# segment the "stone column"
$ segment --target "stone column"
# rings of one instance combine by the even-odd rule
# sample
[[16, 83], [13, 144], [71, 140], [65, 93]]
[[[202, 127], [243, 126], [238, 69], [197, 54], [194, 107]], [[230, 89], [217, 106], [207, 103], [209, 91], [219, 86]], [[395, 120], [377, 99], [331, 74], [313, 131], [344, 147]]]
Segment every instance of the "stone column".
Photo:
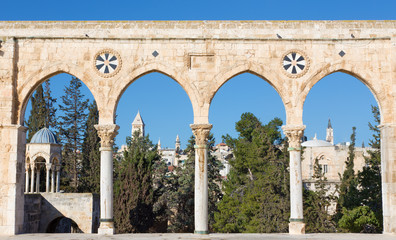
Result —
[[48, 193], [50, 190], [50, 172], [52, 165], [51, 163], [46, 163], [45, 167], [46, 165], [46, 192]]
[[35, 163], [31, 163], [31, 181], [30, 185], [31, 184], [30, 188], [30, 192], [33, 193], [34, 193], [34, 184], [35, 178], [34, 180], [35, 176]]
[[[0, 138], [2, 142], [0, 145], [0, 212], [0, 235], [11, 235], [23, 233], [24, 213], [24, 200], [25, 166], [26, 160], [25, 156], [26, 152], [26, 132], [27, 128], [23, 126], [14, 124], [6, 125], [0, 124]], [[10, 111], [11, 114], [16, 117], [16, 113], [14, 111]]]
[[51, 167], [51, 192], [54, 193], [55, 191], [55, 180], [56, 182], [55, 176], [55, 172], [56, 166], [54, 163]]
[[380, 124], [381, 146], [381, 167], [382, 189], [383, 216], [383, 233], [396, 233], [396, 170], [396, 160], [396, 124]]
[[25, 166], [25, 193], [28, 193], [29, 191], [29, 181], [30, 175], [29, 176], [30, 171], [29, 173], [30, 168], [30, 164], [26, 163]]
[[57, 177], [56, 182], [56, 192], [59, 192], [60, 190], [60, 172], [61, 174], [60, 167], [62, 165], [58, 164], [60, 165], [57, 165], [55, 169], [56, 169], [56, 175], [57, 173], [56, 179]]
[[195, 176], [194, 209], [195, 229], [194, 233], [199, 234], [208, 234], [208, 188], [207, 165], [207, 139], [212, 126], [211, 124], [191, 124], [190, 126], [192, 130], [195, 137]]
[[305, 225], [303, 217], [303, 200], [302, 181], [301, 158], [301, 140], [305, 127], [304, 125], [287, 125], [282, 127], [284, 133], [288, 139], [289, 145], [288, 149], [290, 157], [290, 205], [291, 203], [290, 211], [289, 234], [305, 234]]
[[95, 125], [99, 136], [101, 139], [101, 149], [100, 147], [101, 154], [100, 177], [100, 226], [98, 230], [98, 234], [114, 234], [115, 230], [114, 228], [113, 209], [113, 147], [113, 140], [117, 133], [119, 126], [112, 124], [106, 125]]
[[36, 193], [39, 193], [40, 191], [40, 168], [41, 168], [40, 164], [36, 164], [37, 169], [36, 178]]

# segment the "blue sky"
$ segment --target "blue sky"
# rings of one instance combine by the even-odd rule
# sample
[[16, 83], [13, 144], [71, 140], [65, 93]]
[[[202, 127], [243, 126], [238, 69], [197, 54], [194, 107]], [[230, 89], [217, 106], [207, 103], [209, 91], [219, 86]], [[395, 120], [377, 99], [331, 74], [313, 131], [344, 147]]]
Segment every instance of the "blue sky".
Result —
[[[267, 1], [263, 0], [227, 1], [182, 1], [178, 0], [168, 1], [151, 0], [141, 1], [77, 1], [2, 1], [0, 20], [384, 20], [395, 19], [396, 0], [379, 1], [315, 1], [311, 0], [301, 1]], [[155, 144], [161, 138], [162, 147], [173, 147], [176, 135], [180, 135], [183, 146], [191, 135], [190, 125], [193, 121], [192, 107], [187, 96], [181, 87], [173, 80], [158, 73], [153, 73], [140, 78], [129, 87], [121, 99], [117, 111], [117, 124], [121, 127], [116, 143], [121, 146], [131, 131], [131, 122], [139, 109], [146, 124], [146, 130]], [[357, 144], [367, 143], [371, 135], [366, 124], [372, 120], [370, 105], [376, 104], [373, 96], [366, 86], [356, 79], [344, 73], [336, 73], [323, 78], [310, 92], [305, 103], [303, 120], [307, 128], [305, 134], [310, 139], [316, 132], [319, 138], [324, 139], [328, 119], [331, 118], [336, 142], [349, 141], [352, 126], [357, 126]], [[227, 133], [236, 136], [234, 126], [243, 112], [251, 111], [265, 123], [275, 117], [279, 117], [285, 122], [285, 114], [283, 105], [275, 90], [263, 80], [250, 74], [243, 74], [233, 78], [222, 87], [213, 100], [209, 117], [217, 142], [221, 142], [221, 136]], [[71, 76], [59, 75], [52, 78], [54, 96], [60, 101], [60, 97], [63, 93], [63, 85], [67, 83]], [[86, 97], [92, 98], [90, 92], [85, 88]]]

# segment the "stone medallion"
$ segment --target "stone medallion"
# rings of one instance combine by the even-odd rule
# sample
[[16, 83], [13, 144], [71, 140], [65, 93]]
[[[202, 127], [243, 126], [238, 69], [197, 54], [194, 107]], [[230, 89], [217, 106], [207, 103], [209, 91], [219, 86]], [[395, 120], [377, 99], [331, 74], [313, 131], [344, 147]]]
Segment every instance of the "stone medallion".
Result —
[[103, 77], [111, 77], [117, 74], [121, 67], [121, 59], [118, 53], [113, 50], [109, 49], [104, 49], [96, 54], [94, 60], [94, 66], [97, 71], [97, 73]]
[[282, 60], [282, 67], [284, 71], [284, 73], [290, 77], [291, 77], [295, 78], [300, 77], [306, 73], [309, 67], [309, 61], [305, 54], [302, 52], [298, 50], [292, 50], [283, 55]]

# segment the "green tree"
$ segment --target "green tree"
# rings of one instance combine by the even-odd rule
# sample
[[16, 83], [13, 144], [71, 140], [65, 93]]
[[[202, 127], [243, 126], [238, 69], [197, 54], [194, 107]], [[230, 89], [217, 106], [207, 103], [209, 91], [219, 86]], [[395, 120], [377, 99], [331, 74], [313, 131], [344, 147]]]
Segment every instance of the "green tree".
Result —
[[43, 94], [43, 89], [42, 85], [39, 85], [38, 87], [31, 98], [31, 103], [32, 107], [31, 109], [29, 118], [27, 122], [28, 129], [28, 133], [27, 142], [30, 142], [34, 134], [42, 128], [45, 127], [45, 104]]
[[287, 143], [282, 139], [279, 129], [283, 122], [277, 117], [264, 126], [252, 113], [244, 113], [236, 124], [236, 129], [240, 135], [235, 139], [227, 135], [223, 137], [226, 144], [233, 149], [234, 158], [230, 160], [231, 169], [223, 186], [224, 195], [222, 200], [218, 205], [219, 212], [215, 214], [215, 222], [214, 227], [217, 232], [288, 232], [289, 204], [289, 178], [288, 167], [289, 161], [287, 151], [281, 151], [279, 146], [287, 147]]
[[368, 206], [359, 206], [349, 210], [343, 207], [343, 215], [341, 219], [340, 219], [338, 223], [341, 228], [349, 230], [351, 232], [358, 233], [362, 232], [371, 233], [376, 232], [380, 225], [380, 223], [374, 213]]
[[62, 159], [62, 188], [67, 191], [73, 192], [77, 192], [79, 184], [79, 178], [81, 170], [83, 135], [84, 124], [86, 123], [87, 117], [88, 99], [84, 99], [84, 96], [81, 92], [82, 81], [72, 76], [68, 86], [65, 87], [64, 91], [65, 93], [62, 97], [62, 103], [59, 107], [62, 112], [59, 124], [59, 133], [63, 144]]
[[96, 103], [95, 101], [88, 106], [89, 111], [87, 120], [85, 124], [84, 133], [84, 137], [82, 147], [82, 154], [81, 183], [79, 187], [79, 192], [85, 192], [100, 193], [100, 150], [99, 152], [100, 144], [100, 139], [94, 126], [96, 124], [98, 124], [99, 114]]
[[[168, 174], [169, 178], [169, 187], [167, 191], [168, 211], [170, 223], [168, 229], [169, 232], [194, 232], [194, 188], [195, 166], [195, 151], [194, 147], [195, 143], [195, 137], [192, 135], [184, 152], [188, 153], [188, 157], [182, 166], [176, 168], [173, 172]], [[208, 200], [209, 204], [208, 208], [209, 216], [209, 230], [212, 230], [212, 226], [214, 223], [214, 215], [217, 210], [217, 203], [223, 197], [219, 186], [221, 182], [220, 170], [222, 166], [221, 162], [212, 154], [215, 141], [213, 134], [209, 134], [208, 141]]]
[[43, 84], [38, 86], [38, 87], [31, 98], [31, 109], [29, 118], [26, 124], [28, 128], [28, 132], [27, 141], [29, 143], [34, 134], [41, 129], [45, 127], [49, 127], [56, 128], [56, 109], [54, 105], [57, 100], [51, 96], [50, 84], [50, 80], [46, 80]]
[[57, 121], [56, 114], [57, 110], [55, 106], [57, 99], [52, 97], [51, 95], [50, 80], [46, 80], [44, 83], [44, 91], [43, 95], [45, 106], [45, 126], [48, 128], [52, 127], [50, 128], [56, 129], [57, 127]]
[[316, 157], [314, 165], [314, 173], [313, 178], [315, 187], [315, 191], [304, 189], [303, 197], [304, 201], [304, 217], [306, 225], [306, 232], [313, 232], [317, 233], [334, 232], [336, 231], [336, 225], [332, 218], [329, 214], [328, 209], [332, 201], [337, 200], [333, 193], [329, 193], [328, 184], [327, 179], [324, 172], [319, 164], [319, 161]]
[[114, 188], [114, 219], [116, 227], [119, 233], [136, 233], [149, 232], [150, 228], [154, 225], [156, 217], [154, 207], [156, 200], [154, 184], [155, 182], [154, 175], [155, 177], [154, 165], [161, 160], [156, 147], [151, 142], [148, 137], [141, 137], [139, 132], [135, 132], [132, 138], [127, 137], [127, 150], [123, 152], [123, 157], [120, 158], [119, 162], [116, 162]]
[[345, 160], [346, 167], [341, 177], [340, 174], [341, 183], [339, 187], [339, 197], [337, 202], [336, 215], [336, 220], [339, 220], [342, 216], [342, 209], [345, 208], [350, 210], [355, 207], [360, 205], [357, 198], [358, 196], [358, 180], [355, 174], [354, 169], [355, 150], [356, 134], [356, 129], [357, 128], [353, 127], [351, 137], [350, 136], [351, 141], [349, 147], [348, 156], [346, 162]]
[[380, 117], [379, 108], [376, 106], [372, 106], [372, 111], [374, 118], [374, 124], [369, 123], [369, 127], [371, 131], [373, 131], [372, 139], [370, 139], [369, 146], [373, 149], [368, 151], [369, 156], [365, 158], [365, 165], [362, 171], [359, 171], [358, 175], [359, 185], [359, 198], [358, 202], [365, 206], [368, 206], [375, 215], [379, 224], [373, 231], [378, 232], [382, 231], [383, 216], [382, 212], [381, 169], [380, 135], [380, 131], [378, 127], [380, 123]]

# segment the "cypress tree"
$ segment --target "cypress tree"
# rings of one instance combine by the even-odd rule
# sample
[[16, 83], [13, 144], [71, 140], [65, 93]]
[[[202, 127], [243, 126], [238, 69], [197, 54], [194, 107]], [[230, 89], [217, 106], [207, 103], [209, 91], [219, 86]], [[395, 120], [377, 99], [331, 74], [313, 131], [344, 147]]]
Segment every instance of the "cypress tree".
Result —
[[42, 85], [39, 85], [38, 87], [31, 98], [31, 104], [32, 108], [31, 109], [29, 118], [27, 122], [28, 132], [27, 142], [29, 143], [34, 134], [42, 128], [45, 127], [45, 103], [43, 93], [43, 89]]
[[314, 173], [313, 178], [315, 187], [315, 191], [304, 189], [303, 197], [304, 201], [304, 218], [306, 225], [306, 232], [314, 233], [336, 232], [336, 225], [332, 218], [328, 212], [328, 207], [330, 206], [332, 201], [337, 200], [333, 193], [329, 193], [328, 188], [327, 179], [319, 164], [318, 158], [316, 158], [314, 164]]
[[341, 177], [340, 174], [341, 183], [339, 187], [339, 198], [337, 204], [337, 210], [336, 219], [340, 219], [342, 215], [342, 209], [344, 208], [348, 209], [352, 209], [360, 204], [357, 199], [358, 193], [358, 181], [354, 171], [355, 148], [356, 134], [356, 129], [357, 128], [353, 127], [351, 137], [350, 136], [351, 141], [349, 147], [348, 156], [345, 162], [346, 167]]
[[96, 124], [98, 124], [99, 118], [99, 113], [97, 108], [96, 101], [95, 101], [88, 106], [89, 111], [87, 120], [85, 124], [83, 144], [82, 145], [82, 159], [81, 180], [81, 184], [79, 187], [79, 192], [85, 192], [100, 193], [100, 150], [99, 152], [100, 144], [100, 139], [94, 126]]
[[154, 225], [156, 216], [154, 210], [155, 197], [154, 188], [154, 165], [161, 160], [157, 150], [147, 136], [143, 137], [139, 136], [139, 132], [135, 132], [133, 138], [127, 137], [127, 150], [123, 152], [123, 157], [116, 163], [114, 187], [114, 219], [116, 227], [119, 233], [139, 233], [148, 232]]
[[48, 128], [52, 127], [50, 128], [56, 129], [57, 127], [57, 123], [56, 114], [57, 108], [56, 110], [55, 105], [57, 100], [51, 96], [50, 81], [51, 80], [48, 80], [44, 82], [44, 91], [43, 96], [45, 104], [45, 126]]
[[62, 160], [62, 188], [67, 191], [73, 192], [77, 192], [79, 184], [79, 178], [81, 170], [82, 155], [81, 157], [83, 138], [83, 134], [84, 124], [86, 123], [87, 115], [86, 111], [88, 106], [88, 99], [84, 99], [84, 96], [81, 92], [81, 88], [82, 84], [80, 80], [72, 76], [68, 86], [65, 87], [64, 91], [65, 93], [62, 97], [62, 103], [59, 107], [63, 113], [60, 117], [59, 130], [60, 137], [63, 143]]
[[28, 128], [27, 143], [29, 143], [34, 134], [41, 129], [45, 127], [49, 127], [56, 128], [56, 109], [54, 105], [56, 103], [56, 99], [51, 96], [50, 84], [50, 80], [46, 80], [43, 84], [39, 85], [31, 98], [31, 109], [29, 118], [26, 124]]

